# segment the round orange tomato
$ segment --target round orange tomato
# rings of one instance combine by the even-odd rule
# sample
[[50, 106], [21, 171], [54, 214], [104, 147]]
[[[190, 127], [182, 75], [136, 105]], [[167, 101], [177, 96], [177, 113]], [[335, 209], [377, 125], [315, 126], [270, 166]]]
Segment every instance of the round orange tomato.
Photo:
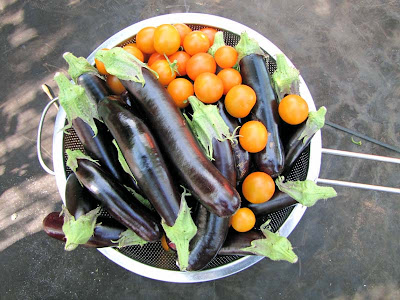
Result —
[[137, 47], [135, 43], [130, 43], [132, 44], [127, 44], [127, 45], [123, 47], [123, 49], [134, 56], [139, 60], [142, 62], [144, 62], [144, 56], [142, 52]]
[[231, 68], [227, 68], [220, 71], [217, 75], [223, 82], [224, 86], [224, 95], [226, 95], [233, 86], [239, 85], [243, 82], [242, 81], [241, 73], [236, 70]]
[[233, 47], [229, 46], [222, 46], [216, 51], [214, 57], [216, 61], [217, 64], [222, 68], [231, 68], [236, 64], [238, 57], [238, 53]]
[[231, 221], [232, 226], [236, 231], [241, 232], [246, 232], [250, 230], [254, 227], [256, 220], [254, 213], [248, 208], [244, 207], [245, 208], [241, 208], [232, 216]]
[[177, 60], [177, 64], [179, 76], [184, 76], [187, 74], [186, 69], [186, 65], [191, 56], [185, 52], [183, 51], [178, 51], [169, 57], [170, 62], [172, 63], [176, 60]]
[[[106, 69], [104, 63], [97, 59], [95, 59], [95, 64], [97, 69], [100, 74], [105, 75], [109, 75], [109, 74]], [[104, 48], [101, 50], [109, 50], [108, 48]]]
[[155, 27], [145, 27], [138, 32], [136, 36], [136, 44], [139, 50], [146, 54], [151, 54], [155, 52], [154, 43], [154, 33], [156, 29]]
[[297, 125], [301, 123], [307, 119], [309, 111], [308, 104], [303, 98], [298, 95], [288, 95], [282, 99], [279, 105], [278, 110], [279, 114], [283, 121], [291, 125]]
[[155, 62], [158, 60], [166, 60], [164, 55], [162, 54], [160, 54], [156, 52], [152, 54], [151, 55], [148, 60], [148, 66], [150, 66]]
[[181, 46], [183, 46], [183, 43], [184, 39], [188, 33], [189, 34], [193, 30], [188, 26], [186, 24], [178, 23], [173, 25], [178, 31], [180, 35], [181, 39]]
[[243, 149], [251, 153], [255, 153], [263, 150], [266, 146], [268, 139], [268, 133], [266, 127], [259, 121], [248, 121], [240, 128], [239, 135], [239, 142]]
[[159, 76], [158, 80], [162, 85], [167, 86], [170, 82], [176, 78], [176, 74], [173, 70], [172, 72], [170, 65], [167, 60], [158, 60], [151, 65], [150, 68], [156, 72]]
[[109, 86], [113, 93], [117, 94], [115, 95], [119, 95], [121, 94], [126, 90], [125, 88], [117, 77], [112, 75], [108, 75], [106, 81], [107, 85]]
[[193, 31], [186, 35], [186, 36], [183, 43], [184, 50], [190, 55], [192, 56], [198, 53], [203, 53], [207, 52], [210, 46], [210, 43], [208, 37], [203, 33], [199, 31]]
[[207, 27], [205, 28], [200, 29], [200, 31], [204, 33], [208, 38], [210, 43], [210, 46], [213, 45], [214, 41], [215, 34], [217, 33], [217, 30], [213, 28]]
[[194, 89], [193, 85], [189, 80], [182, 78], [178, 78], [173, 80], [168, 84], [167, 90], [171, 96], [175, 103], [179, 108], [183, 108], [187, 106], [188, 106], [189, 102], [187, 100], [189, 96], [193, 96], [194, 94]]
[[243, 182], [242, 187], [242, 191], [244, 196], [249, 202], [257, 204], [265, 202], [271, 199], [275, 191], [275, 184], [271, 176], [263, 172], [253, 172], [247, 176]]
[[194, 82], [194, 91], [196, 95], [199, 100], [205, 103], [214, 103], [218, 101], [222, 97], [223, 93], [223, 85], [222, 80], [212, 73], [206, 72], [199, 75]]
[[230, 89], [225, 98], [225, 107], [229, 114], [234, 117], [238, 118], [242, 118], [246, 117], [254, 106], [256, 102], [256, 95], [253, 89], [246, 85], [236, 85]]
[[216, 71], [216, 64], [214, 59], [213, 56], [207, 53], [198, 53], [194, 55], [187, 61], [186, 66], [186, 72], [190, 79], [195, 80], [199, 74], [206, 72], [215, 73]]
[[180, 35], [177, 29], [172, 25], [168, 24], [164, 24], [157, 27], [154, 33], [154, 48], [158, 53], [162, 54], [166, 54], [167, 56], [171, 55], [176, 52], [179, 48], [181, 43]]

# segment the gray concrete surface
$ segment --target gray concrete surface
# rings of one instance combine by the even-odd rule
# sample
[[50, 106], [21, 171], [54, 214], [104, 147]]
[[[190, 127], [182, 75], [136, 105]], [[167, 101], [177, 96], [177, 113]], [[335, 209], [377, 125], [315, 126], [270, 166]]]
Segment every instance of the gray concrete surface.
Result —
[[[116, 1], [46, 1], [0, 0], [0, 96], [0, 299], [176, 299], [189, 296], [196, 299], [400, 299], [399, 195], [337, 187], [338, 197], [318, 204], [307, 212], [290, 237], [300, 260], [296, 265], [265, 260], [238, 274], [213, 282], [183, 285], [160, 282], [138, 276], [114, 264], [95, 250], [79, 249], [70, 253], [63, 251], [63, 245], [47, 237], [41, 230], [41, 221], [50, 212], [61, 208], [61, 200], [53, 178], [41, 169], [36, 158], [36, 133], [41, 111], [48, 100], [39, 87], [43, 82], [55, 86], [52, 78], [55, 72], [67, 69], [61, 54], [68, 50], [80, 56], [86, 56], [109, 36], [129, 25], [156, 15], [179, 12], [197, 12], [215, 14], [243, 23], [264, 35], [280, 48], [297, 66], [308, 85], [317, 106], [325, 105], [328, 110], [328, 120], [394, 145], [400, 146], [399, 100], [400, 96], [400, 5], [398, 1], [386, 0], [344, 1], [322, 0], [181, 1]], [[399, 166], [324, 155], [320, 177], [399, 187]], [[328, 127], [323, 129], [323, 147], [398, 157], [397, 153], [365, 141], [359, 146], [352, 143], [349, 135]], [[51, 142], [55, 110], [51, 110], [46, 121], [43, 138], [43, 147], [47, 162], [51, 165]]]

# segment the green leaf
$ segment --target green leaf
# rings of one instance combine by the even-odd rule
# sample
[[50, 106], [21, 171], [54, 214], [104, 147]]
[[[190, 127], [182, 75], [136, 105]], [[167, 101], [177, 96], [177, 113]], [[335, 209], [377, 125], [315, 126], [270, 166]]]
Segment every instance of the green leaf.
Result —
[[324, 126], [325, 122], [325, 116], [327, 111], [325, 107], [323, 105], [318, 111], [314, 112], [313, 111], [309, 112], [307, 121], [306, 122], [306, 126], [305, 128], [298, 139], [298, 140], [302, 140], [303, 138], [303, 144], [306, 144], [309, 139], [319, 130]]
[[71, 82], [64, 74], [60, 73], [56, 73], [54, 78], [59, 88], [59, 98], [60, 104], [64, 109], [66, 113], [68, 122], [67, 126], [64, 127], [63, 130], [69, 129], [72, 125], [72, 120], [76, 118], [81, 118], [85, 122], [90, 125], [96, 137], [97, 133], [97, 128], [94, 119], [99, 119], [96, 106], [89, 98], [86, 93], [84, 88]]
[[223, 33], [222, 31], [218, 31], [215, 35], [213, 45], [209, 48], [208, 53], [214, 57], [216, 51], [221, 47], [225, 46], [224, 38], [223, 37]]
[[137, 181], [133, 174], [132, 173], [122, 153], [122, 152], [119, 147], [115, 139], [113, 139], [112, 143], [113, 143], [117, 150], [118, 154], [118, 160], [120, 164], [124, 171], [130, 175], [134, 180], [137, 184]]
[[111, 74], [123, 80], [128, 80], [140, 83], [144, 86], [145, 82], [142, 72], [142, 68], [147, 68], [158, 76], [158, 74], [152, 70], [144, 63], [137, 59], [136, 57], [119, 47], [116, 47], [109, 50], [100, 50], [96, 52], [95, 58], [104, 63], [106, 71]]
[[248, 251], [256, 255], [264, 256], [269, 258], [275, 261], [283, 260], [287, 261], [291, 263], [295, 263], [298, 261], [298, 257], [294, 252], [292, 246], [290, 242], [287, 238], [281, 236], [277, 233], [274, 233], [263, 227], [262, 224], [261, 229], [266, 238], [262, 239], [255, 240], [251, 242], [251, 246], [240, 250]]
[[362, 145], [362, 142], [360, 141], [355, 141], [352, 136], [351, 139], [352, 143], [353, 143], [360, 146]]
[[196, 137], [204, 149], [208, 158], [213, 161], [213, 150], [212, 141], [214, 138], [220, 141], [223, 141], [227, 139], [234, 143], [236, 140], [233, 135], [229, 132], [229, 128], [224, 121], [221, 116], [216, 105], [207, 105], [203, 103], [194, 96], [190, 96], [188, 100], [193, 110], [192, 121], [185, 115], [189, 125], [193, 132]]
[[66, 149], [66, 153], [68, 157], [66, 164], [73, 172], [76, 172], [76, 170], [78, 166], [77, 160], [80, 159], [85, 159], [93, 162], [99, 165], [98, 161], [93, 159], [89, 156], [85, 155], [81, 150], [74, 150]]
[[128, 229], [120, 234], [120, 238], [116, 241], [113, 241], [111, 242], [118, 243], [118, 248], [120, 248], [133, 245], [138, 245], [142, 246], [148, 242], [144, 240], [140, 237], [133, 231], [129, 229]]
[[155, 211], [154, 207], [151, 204], [149, 200], [145, 198], [141, 195], [138, 193], [133, 189], [128, 186], [126, 186], [124, 185], [127, 190], [141, 203], [148, 208], [153, 211]]
[[67, 52], [63, 54], [63, 58], [66, 60], [69, 65], [68, 73], [76, 84], [77, 82], [78, 77], [85, 73], [91, 73], [97, 76], [102, 79], [104, 79], [98, 72], [96, 68], [89, 63], [84, 57], [79, 57], [79, 58], [75, 56], [71, 53]]
[[311, 180], [299, 181], [290, 181], [284, 182], [284, 177], [280, 175], [275, 181], [277, 187], [281, 191], [287, 194], [298, 202], [305, 206], [309, 207], [314, 205], [318, 200], [331, 198], [337, 196], [336, 191], [331, 187], [324, 187], [318, 186], [315, 182]]
[[238, 43], [235, 47], [235, 48], [238, 53], [238, 62], [244, 57], [251, 54], [255, 54], [264, 55], [264, 54], [256, 40], [249, 37], [247, 33], [248, 32], [244, 32], [240, 35], [240, 39]]
[[77, 248], [78, 245], [87, 243], [91, 236], [93, 235], [96, 224], [97, 217], [100, 215], [100, 207], [90, 211], [84, 215], [81, 216], [76, 220], [69, 212], [64, 205], [61, 213], [64, 214], [64, 223], [62, 229], [64, 233], [66, 238], [65, 249], [67, 251], [71, 251]]
[[299, 72], [297, 69], [290, 66], [289, 65], [284, 55], [282, 54], [277, 54], [276, 58], [277, 70], [273, 73], [272, 78], [275, 88], [276, 93], [282, 96], [286, 94], [293, 94], [292, 89], [293, 84], [299, 86]]
[[189, 243], [192, 238], [196, 235], [197, 228], [191, 217], [190, 210], [186, 202], [185, 197], [190, 194], [185, 188], [181, 197], [180, 210], [177, 218], [174, 225], [171, 227], [166, 224], [164, 220], [162, 220], [162, 225], [165, 232], [169, 240], [175, 244], [178, 255], [178, 262], [179, 266], [182, 271], [186, 270], [188, 265], [189, 251]]

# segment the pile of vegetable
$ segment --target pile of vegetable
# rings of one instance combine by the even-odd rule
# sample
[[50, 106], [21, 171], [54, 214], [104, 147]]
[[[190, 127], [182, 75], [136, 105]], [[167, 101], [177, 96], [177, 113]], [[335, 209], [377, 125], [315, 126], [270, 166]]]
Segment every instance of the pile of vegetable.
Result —
[[[71, 80], [59, 72], [54, 76], [59, 88], [59, 100], [66, 112], [68, 123], [63, 130], [73, 127], [85, 150], [66, 150], [68, 158], [67, 164], [73, 172], [67, 179], [64, 206], [61, 213], [51, 213], [44, 220], [44, 229], [50, 236], [65, 242], [65, 250], [72, 250], [79, 246], [92, 247], [123, 247], [161, 241], [166, 251], [177, 251], [178, 267], [183, 271], [201, 270], [217, 255], [262, 255], [274, 260], [298, 261], [287, 238], [271, 231], [268, 221], [260, 226], [255, 227], [256, 219], [297, 203], [310, 207], [318, 200], [337, 196], [333, 188], [317, 186], [313, 181], [289, 181], [285, 180], [301, 153], [306, 149], [315, 133], [323, 126], [326, 110], [323, 106], [316, 112], [309, 111], [307, 103], [299, 94], [299, 71], [288, 65], [284, 55], [276, 56], [277, 70], [270, 77], [265, 62], [266, 56], [255, 41], [244, 32], [235, 48], [225, 45], [222, 32], [209, 27], [195, 32], [184, 24], [164, 24], [157, 27], [142, 28], [136, 36], [136, 42], [120, 47], [99, 50], [96, 54], [94, 67], [85, 59], [69, 53], [64, 54]], [[100, 216], [100, 209], [107, 211], [112, 218]]]

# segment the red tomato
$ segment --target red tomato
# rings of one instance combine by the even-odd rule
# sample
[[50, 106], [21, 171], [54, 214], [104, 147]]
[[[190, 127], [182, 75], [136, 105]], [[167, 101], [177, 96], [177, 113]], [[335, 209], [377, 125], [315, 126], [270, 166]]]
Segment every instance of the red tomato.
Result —
[[144, 56], [142, 52], [137, 47], [135, 43], [131, 43], [123, 47], [123, 49], [134, 56], [139, 60], [142, 62], [144, 62]]
[[240, 74], [241, 73], [236, 70], [231, 68], [227, 68], [220, 71], [217, 75], [223, 82], [224, 86], [224, 96], [228, 93], [231, 88], [242, 83], [242, 78]]
[[178, 78], [173, 80], [168, 84], [167, 90], [178, 107], [181, 108], [187, 107], [189, 103], [187, 100], [189, 96], [193, 96], [194, 94], [194, 89], [193, 85], [189, 80], [182, 78]]
[[216, 51], [214, 57], [216, 61], [217, 64], [222, 68], [232, 68], [236, 63], [238, 58], [238, 54], [236, 50], [233, 47], [229, 46], [222, 46]]
[[154, 33], [156, 29], [155, 27], [145, 27], [138, 32], [136, 36], [136, 44], [139, 50], [146, 54], [151, 54], [155, 52], [154, 45]]
[[222, 97], [223, 93], [223, 85], [222, 80], [212, 73], [207, 72], [199, 74], [196, 79], [194, 83], [194, 90], [196, 95], [199, 100], [205, 103], [214, 103], [218, 101]]
[[238, 118], [242, 118], [246, 117], [254, 106], [256, 102], [256, 95], [253, 89], [246, 85], [236, 85], [230, 89], [225, 98], [225, 107], [229, 114], [234, 117]]
[[243, 207], [245, 208], [241, 208], [232, 216], [231, 220], [232, 226], [236, 231], [241, 232], [246, 232], [252, 229], [255, 225], [256, 219], [254, 214], [249, 208]]
[[181, 46], [183, 46], [183, 43], [184, 39], [188, 33], [189, 34], [193, 30], [188, 26], [186, 24], [178, 23], [173, 25], [178, 31], [180, 35], [181, 39]]
[[199, 74], [206, 72], [215, 73], [216, 69], [216, 64], [214, 59], [211, 54], [205, 53], [198, 53], [194, 55], [187, 61], [186, 68], [187, 75], [194, 81]]
[[278, 110], [279, 114], [283, 121], [291, 125], [297, 125], [301, 123], [307, 119], [309, 111], [308, 104], [303, 98], [298, 95], [288, 95], [282, 99], [279, 105]]
[[106, 81], [107, 84], [113, 92], [114, 93], [117, 95], [119, 95], [123, 93], [126, 89], [125, 88], [117, 77], [112, 75], [108, 75]]
[[190, 55], [192, 56], [198, 53], [203, 53], [207, 52], [210, 46], [210, 44], [209, 40], [205, 34], [199, 31], [193, 31], [186, 35], [186, 36], [183, 43], [184, 50]]
[[271, 198], [275, 192], [275, 185], [274, 181], [271, 176], [263, 172], [253, 172], [247, 176], [243, 182], [242, 187], [242, 191], [244, 196], [249, 202], [257, 204], [265, 202], [271, 199]]
[[200, 31], [204, 33], [208, 38], [210, 43], [210, 46], [213, 45], [214, 41], [215, 34], [217, 33], [217, 30], [213, 28], [208, 27], [206, 28], [200, 29]]
[[185, 52], [183, 51], [179, 51], [168, 57], [171, 63], [173, 63], [176, 59], [178, 68], [179, 76], [184, 76], [187, 74], [186, 69], [186, 65], [191, 56]]
[[158, 80], [162, 85], [167, 86], [170, 82], [176, 78], [176, 73], [172, 71], [170, 66], [168, 62], [165, 60], [158, 60], [151, 65], [150, 68], [157, 72], [159, 76]]
[[239, 142], [243, 149], [251, 153], [255, 153], [260, 151], [264, 149], [267, 143], [268, 139], [268, 133], [266, 128], [261, 122], [257, 121], [248, 121], [240, 128], [239, 135]]
[[157, 27], [154, 33], [154, 48], [158, 53], [162, 54], [166, 54], [167, 56], [171, 55], [176, 52], [179, 48], [181, 43], [180, 35], [177, 29], [172, 25], [168, 24], [164, 24]]

